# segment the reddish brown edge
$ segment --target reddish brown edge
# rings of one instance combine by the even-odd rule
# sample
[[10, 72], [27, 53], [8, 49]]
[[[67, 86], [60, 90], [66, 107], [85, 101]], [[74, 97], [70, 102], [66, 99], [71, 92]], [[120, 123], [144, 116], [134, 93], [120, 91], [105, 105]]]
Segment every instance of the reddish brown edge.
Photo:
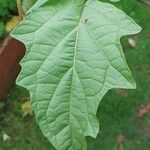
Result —
[[25, 48], [24, 44], [13, 38], [9, 36], [7, 36], [0, 44], [0, 100], [2, 100], [4, 98], [15, 83], [15, 81], [19, 73], [21, 68], [19, 64], [20, 61], [23, 57], [25, 53]]

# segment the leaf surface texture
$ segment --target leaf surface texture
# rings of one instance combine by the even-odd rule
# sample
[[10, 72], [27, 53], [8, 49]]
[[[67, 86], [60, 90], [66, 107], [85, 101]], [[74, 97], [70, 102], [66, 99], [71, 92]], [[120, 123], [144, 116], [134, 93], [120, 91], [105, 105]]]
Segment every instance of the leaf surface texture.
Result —
[[137, 24], [122, 11], [109, 4], [100, 2], [97, 0], [53, 0], [47, 2], [29, 14], [19, 26], [12, 32], [12, 36], [26, 44], [27, 51], [25, 56], [21, 63], [22, 67], [22, 70], [18, 78], [17, 83], [29, 90], [31, 97], [32, 108], [34, 109], [37, 121], [43, 133], [54, 146], [57, 150], [82, 150], [87, 149], [85, 137], [88, 136], [96, 137], [99, 131], [99, 124], [96, 115], [99, 103], [102, 98], [109, 89], [116, 88], [135, 88], [136, 84], [128, 67], [124, 56], [120, 42], [120, 38], [125, 35], [136, 34], [142, 29]]

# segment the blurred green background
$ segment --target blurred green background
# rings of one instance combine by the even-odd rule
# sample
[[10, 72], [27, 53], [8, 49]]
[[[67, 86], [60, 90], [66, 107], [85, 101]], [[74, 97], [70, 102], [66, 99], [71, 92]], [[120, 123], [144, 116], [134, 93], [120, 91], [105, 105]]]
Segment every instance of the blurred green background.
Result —
[[[104, 97], [99, 106], [97, 115], [100, 123], [100, 131], [96, 139], [91, 138], [87, 137], [88, 145], [88, 150], [121, 150], [121, 146], [125, 150], [150, 150], [150, 115], [147, 109], [150, 104], [150, 6], [142, 4], [142, 3], [136, 0], [121, 0], [121, 2], [113, 4], [120, 8], [124, 11], [138, 23], [143, 29], [141, 33], [135, 36], [125, 37], [121, 39], [123, 47], [129, 66], [131, 69], [137, 83], [137, 90], [127, 90], [115, 89], [108, 92]], [[39, 128], [36, 123], [34, 116], [30, 114], [30, 109], [26, 103], [29, 99], [29, 95], [27, 91], [19, 86], [15, 86], [8, 95], [6, 100], [0, 102], [0, 150], [52, 150], [54, 149], [47, 140], [43, 136]], [[0, 0], [0, 37], [4, 37], [5, 33], [5, 24], [12, 16], [17, 14], [17, 9], [15, 4], [15, 0]], [[143, 111], [146, 111], [146, 114], [142, 114]], [[109, 1], [107, 0], [101, 0], [104, 1]]]
[[11, 16], [17, 13], [17, 9], [16, 5], [15, 0], [0, 0], [0, 38], [2, 38], [4, 36], [5, 32], [5, 25], [7, 21], [11, 18]]

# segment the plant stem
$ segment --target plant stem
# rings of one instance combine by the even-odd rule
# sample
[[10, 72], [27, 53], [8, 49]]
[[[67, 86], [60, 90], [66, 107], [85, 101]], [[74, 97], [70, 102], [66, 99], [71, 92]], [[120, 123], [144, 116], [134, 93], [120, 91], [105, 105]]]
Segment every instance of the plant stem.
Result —
[[21, 4], [20, 0], [16, 0], [18, 11], [19, 16], [22, 18], [23, 18], [25, 14], [21, 5]]

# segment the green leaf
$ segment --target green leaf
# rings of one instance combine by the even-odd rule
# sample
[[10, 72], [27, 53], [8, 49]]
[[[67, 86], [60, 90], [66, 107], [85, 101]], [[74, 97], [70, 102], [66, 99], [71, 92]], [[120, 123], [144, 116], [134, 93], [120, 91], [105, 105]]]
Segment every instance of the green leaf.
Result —
[[3, 22], [0, 22], [0, 37], [1, 39], [4, 35], [5, 31], [5, 27]]
[[49, 0], [37, 0], [33, 6], [31, 7], [27, 13], [29, 13], [35, 10], [47, 2]]
[[119, 2], [121, 0], [109, 0], [112, 2]]
[[97, 109], [100, 101], [109, 89], [116, 88], [127, 88], [131, 89], [136, 87], [136, 84], [128, 67], [120, 43], [120, 38], [125, 35], [135, 34], [139, 32], [141, 29], [135, 22], [120, 10], [109, 4], [100, 2], [97, 0], [59, 0], [55, 0], [47, 3], [37, 9], [28, 16], [25, 19], [20, 26], [19, 26], [12, 32], [12, 36], [26, 44], [27, 52], [21, 63], [22, 69], [17, 81], [18, 84], [28, 89], [30, 93], [32, 106], [35, 112], [37, 121], [43, 133], [54, 146], [57, 150], [82, 150], [86, 149], [86, 144], [85, 137], [88, 136], [96, 137], [99, 131], [99, 124], [96, 115]]
[[22, 0], [22, 7], [24, 11], [25, 12], [26, 12], [34, 5], [35, 1], [36, 0]]

